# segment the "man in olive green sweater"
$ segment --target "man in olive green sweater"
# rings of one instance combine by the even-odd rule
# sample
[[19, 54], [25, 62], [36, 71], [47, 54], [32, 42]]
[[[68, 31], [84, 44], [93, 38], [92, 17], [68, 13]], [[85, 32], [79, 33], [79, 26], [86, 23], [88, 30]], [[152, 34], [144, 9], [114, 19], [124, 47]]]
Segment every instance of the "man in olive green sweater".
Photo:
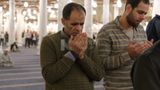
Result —
[[87, 37], [87, 34], [82, 32], [84, 22], [86, 13], [85, 9], [79, 4], [74, 3], [70, 3], [65, 6], [63, 10], [63, 14], [62, 23], [64, 26], [63, 30], [55, 34], [44, 37], [41, 46], [40, 56], [41, 60], [42, 73], [44, 80], [45, 78], [46, 86], [46, 90], [92, 90], [94, 89], [93, 85], [93, 81], [98, 81], [102, 79], [103, 75], [103, 69], [101, 69], [100, 63], [95, 58], [95, 45], [93, 40]]

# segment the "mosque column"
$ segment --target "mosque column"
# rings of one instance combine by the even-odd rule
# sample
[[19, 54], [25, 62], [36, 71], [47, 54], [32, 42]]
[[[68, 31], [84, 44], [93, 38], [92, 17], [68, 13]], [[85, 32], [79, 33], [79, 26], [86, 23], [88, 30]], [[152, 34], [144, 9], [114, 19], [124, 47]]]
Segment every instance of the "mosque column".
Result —
[[4, 7], [0, 6], [0, 31], [4, 30], [3, 29], [2, 27], [3, 19], [3, 8]]
[[16, 31], [17, 35], [16, 33], [17, 37], [16, 35], [17, 39], [17, 41], [20, 46], [22, 46], [23, 42], [22, 41], [22, 33], [25, 29], [25, 26], [24, 17], [21, 12], [22, 12], [22, 8], [17, 8], [17, 18]]
[[[4, 16], [3, 22], [4, 28], [3, 26], [4, 31], [7, 31], [9, 35], [10, 30], [9, 32], [9, 12], [10, 11], [7, 12], [3, 14], [6, 14]], [[6, 15], [7, 13], [8, 13], [8, 15]], [[9, 46], [9, 43], [8, 44]]]
[[160, 0], [153, 0], [153, 7], [152, 12], [152, 16], [153, 18], [156, 14], [160, 15], [160, 8], [156, 8], [159, 7], [160, 3]]
[[119, 7], [118, 9], [117, 4], [113, 4], [114, 10], [114, 20], [119, 14]]
[[[0, 34], [2, 30], [3, 31], [2, 25], [3, 19], [3, 8], [4, 7], [0, 6]], [[0, 52], [3, 52], [2, 48], [2, 44], [0, 47]]]
[[15, 43], [15, 23], [14, 19], [15, 13], [15, 0], [9, 0], [9, 14], [10, 12], [9, 19], [9, 45], [11, 45], [14, 41]]
[[110, 17], [109, 12], [110, 14], [109, 10], [110, 4], [110, 0], [103, 0], [103, 24], [105, 24], [109, 22], [109, 15]]
[[40, 0], [39, 5], [40, 3], [39, 8], [40, 11], [39, 12], [38, 22], [39, 32], [39, 36], [38, 49], [38, 53], [37, 54], [41, 53], [40, 52], [40, 46], [43, 38], [47, 33], [47, 19], [48, 21], [47, 16], [47, 0]]
[[83, 32], [84, 31], [87, 33], [88, 37], [92, 37], [92, 30], [93, 20], [92, 9], [93, 11], [92, 2], [94, 1], [90, 0], [84, 0], [84, 4], [86, 11], [86, 16], [85, 21], [84, 28]]
[[56, 31], [62, 30], [63, 25], [62, 24], [61, 20], [62, 16], [62, 12], [64, 7], [67, 3], [71, 2], [71, 0], [59, 0], [58, 3], [58, 8], [59, 6], [58, 11], [58, 30]]

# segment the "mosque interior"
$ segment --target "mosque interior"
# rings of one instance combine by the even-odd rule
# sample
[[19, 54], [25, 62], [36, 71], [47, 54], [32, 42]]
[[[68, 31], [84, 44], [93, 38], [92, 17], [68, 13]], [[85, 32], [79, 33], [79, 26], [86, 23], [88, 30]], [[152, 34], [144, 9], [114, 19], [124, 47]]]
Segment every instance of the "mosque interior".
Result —
[[[18, 16], [19, 9], [23, 17], [25, 25], [25, 30], [30, 29], [37, 31], [37, 27], [39, 14], [39, 4], [40, 0], [13, 0], [15, 3], [15, 14], [14, 18], [15, 22], [17, 22], [19, 17]], [[58, 5], [59, 0], [47, 0], [47, 14], [48, 18], [47, 25], [47, 30], [49, 31], [53, 31], [54, 33], [52, 26], [57, 27], [58, 9], [59, 8]], [[100, 27], [95, 25], [102, 25], [103, 23], [103, 16], [102, 18], [103, 12], [103, 0], [91, 0], [94, 2], [92, 3], [93, 9], [93, 23], [95, 26], [96, 27]], [[121, 15], [123, 13], [125, 5], [126, 0], [108, 0], [110, 4], [109, 5], [109, 11], [110, 9], [109, 16], [109, 21], [112, 21], [115, 17], [114, 12], [115, 14], [114, 9], [115, 5], [117, 5], [119, 10], [118, 15]], [[0, 22], [1, 24], [2, 30], [6, 31], [8, 29], [4, 28], [6, 27], [7, 20], [9, 16], [9, 0], [0, 0], [0, 10], [2, 17], [2, 22]], [[146, 22], [150, 20], [152, 16], [151, 15], [152, 7], [147, 15], [146, 21], [145, 19], [144, 22]], [[79, 3], [83, 5], [85, 0], [71, 0], [71, 1]], [[152, 5], [153, 0], [151, 0], [151, 7]], [[119, 7], [118, 5], [119, 3]], [[96, 28], [98, 29], [100, 28]]]

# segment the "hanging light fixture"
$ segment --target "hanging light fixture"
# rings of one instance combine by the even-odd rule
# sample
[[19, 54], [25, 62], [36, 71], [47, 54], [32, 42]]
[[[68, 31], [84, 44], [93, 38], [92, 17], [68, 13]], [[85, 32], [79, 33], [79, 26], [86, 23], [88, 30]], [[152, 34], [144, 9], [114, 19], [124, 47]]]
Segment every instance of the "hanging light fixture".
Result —
[[28, 7], [28, 2], [24, 2], [24, 7]]
[[97, 7], [97, 2], [94, 0], [93, 1], [92, 5], [94, 9], [95, 8]]

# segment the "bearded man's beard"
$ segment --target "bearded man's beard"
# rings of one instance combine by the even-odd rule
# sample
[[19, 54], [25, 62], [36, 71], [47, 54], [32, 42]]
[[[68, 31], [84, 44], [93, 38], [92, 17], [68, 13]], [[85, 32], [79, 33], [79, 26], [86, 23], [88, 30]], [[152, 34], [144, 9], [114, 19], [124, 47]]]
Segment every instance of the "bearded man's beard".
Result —
[[128, 14], [126, 18], [129, 25], [135, 27], [133, 28], [137, 28], [139, 24], [140, 23], [136, 23], [136, 22], [133, 18], [133, 16], [131, 12], [129, 15]]

